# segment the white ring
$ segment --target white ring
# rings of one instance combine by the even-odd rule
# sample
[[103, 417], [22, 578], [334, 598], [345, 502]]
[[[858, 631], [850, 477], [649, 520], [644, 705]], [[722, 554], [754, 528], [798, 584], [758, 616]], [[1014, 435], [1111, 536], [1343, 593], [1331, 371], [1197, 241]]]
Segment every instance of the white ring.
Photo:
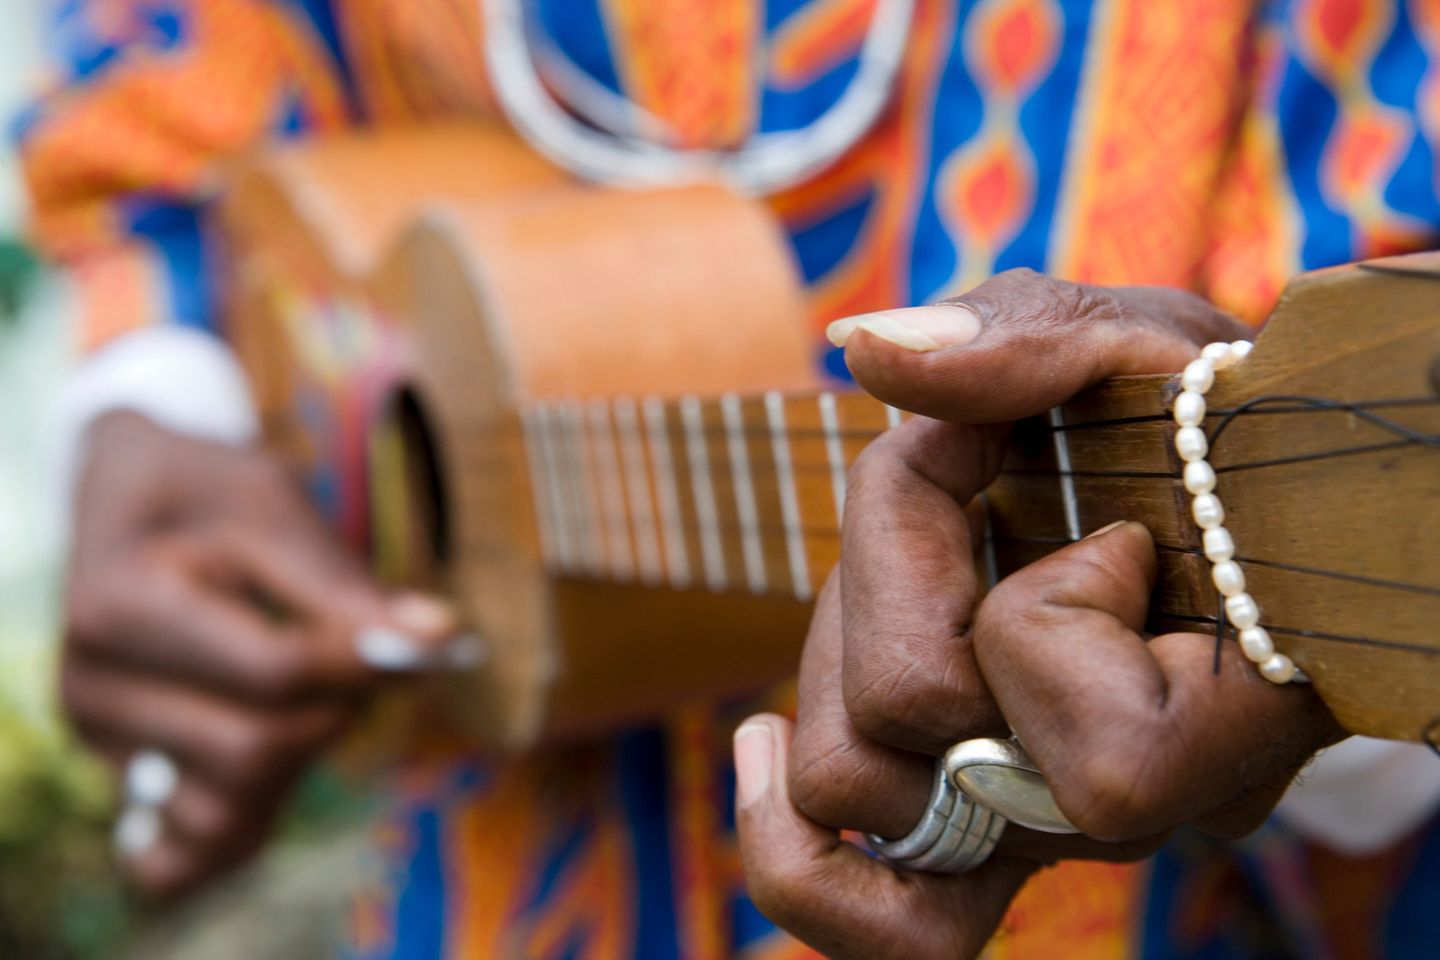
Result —
[[126, 797], [129, 805], [158, 808], [167, 803], [173, 795], [179, 783], [179, 771], [174, 761], [165, 753], [156, 749], [145, 749], [134, 754], [127, 765], [124, 780]]
[[141, 855], [153, 848], [160, 839], [163, 827], [162, 817], [158, 807], [132, 805], [125, 808], [115, 822], [112, 837], [114, 849], [121, 858], [130, 859]]

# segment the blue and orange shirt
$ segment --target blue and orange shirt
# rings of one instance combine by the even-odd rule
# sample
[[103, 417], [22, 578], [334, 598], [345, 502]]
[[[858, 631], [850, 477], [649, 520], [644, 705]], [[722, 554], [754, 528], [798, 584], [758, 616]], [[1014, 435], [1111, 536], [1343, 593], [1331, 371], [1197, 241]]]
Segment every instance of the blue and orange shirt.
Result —
[[[844, 366], [817, 335], [828, 319], [957, 293], [999, 270], [1023, 266], [1093, 283], [1160, 283], [1194, 290], [1257, 323], [1290, 277], [1301, 270], [1436, 245], [1440, 221], [1440, 0], [921, 0], [891, 108], [866, 138], [823, 175], [769, 199], [789, 235], [809, 290], [818, 362], [839, 376]], [[319, 135], [346, 127], [498, 113], [485, 70], [478, 0], [62, 0], [55, 17], [56, 65], [43, 93], [16, 125], [32, 196], [36, 242], [73, 272], [86, 301], [85, 343], [94, 345], [150, 322], [214, 325], [203, 215], [230, 157], [273, 139]], [[727, 719], [701, 705], [639, 732], [564, 758], [494, 766], [450, 758], [415, 763], [393, 786], [395, 813], [377, 845], [386, 858], [354, 910], [355, 957], [808, 957], [747, 904], [730, 831]], [[1275, 831], [1243, 850], [1178, 845], [1147, 868], [1071, 863], [1041, 874], [1018, 899], [990, 953], [996, 957], [1121, 957], [1139, 950], [1174, 957], [1287, 956], [1372, 956], [1386, 935], [1391, 957], [1440, 939], [1433, 903], [1440, 883], [1440, 832], [1433, 830], [1382, 862], [1323, 868], [1323, 857]], [[695, 145], [729, 145], [751, 133], [800, 127], [829, 107], [852, 77], [875, 0], [535, 0], [539, 28], [591, 79], [630, 98]], [[1379, 932], [1359, 945], [1328, 927], [1324, 903], [1371, 903]]]

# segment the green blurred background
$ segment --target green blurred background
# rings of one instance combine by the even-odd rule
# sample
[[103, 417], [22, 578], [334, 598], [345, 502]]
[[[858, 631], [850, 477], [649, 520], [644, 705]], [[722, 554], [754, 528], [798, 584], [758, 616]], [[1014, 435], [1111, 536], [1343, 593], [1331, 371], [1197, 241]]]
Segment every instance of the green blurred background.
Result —
[[[0, 150], [0, 957], [31, 958], [105, 956], [107, 948], [123, 939], [128, 910], [108, 866], [105, 826], [110, 804], [109, 782], [68, 740], [53, 711], [53, 656], [61, 553], [56, 532], [57, 496], [44, 476], [47, 410], [69, 334], [67, 295], [61, 282], [41, 270], [19, 239], [24, 210], [18, 172], [7, 142]], [[39, 53], [39, 4], [8, 4], [0, 37], [0, 111], [8, 120], [30, 87]]]
[[[285, 960], [331, 956], [347, 893], [366, 866], [364, 821], [370, 805], [365, 794], [322, 771], [307, 782], [281, 839], [257, 864], [183, 905], [161, 909], [129, 899], [110, 862], [108, 833], [114, 794], [109, 774], [84, 756], [56, 713], [54, 673], [63, 553], [58, 523], [60, 494], [47, 472], [50, 409], [69, 351], [73, 310], [64, 279], [40, 265], [23, 244], [24, 202], [19, 173], [8, 139], [0, 142], [0, 960], [81, 960], [116, 957], [170, 960]], [[40, 78], [42, 1], [6, 3], [0, 44], [0, 129], [5, 129]]]

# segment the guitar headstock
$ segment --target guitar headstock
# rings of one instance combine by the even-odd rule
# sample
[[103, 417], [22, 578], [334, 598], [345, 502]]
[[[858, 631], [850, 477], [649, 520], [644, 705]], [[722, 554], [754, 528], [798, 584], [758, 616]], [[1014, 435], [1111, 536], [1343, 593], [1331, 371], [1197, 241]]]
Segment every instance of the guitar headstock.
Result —
[[[1205, 426], [1227, 518], [1251, 592], [1277, 645], [1304, 670], [1343, 725], [1351, 731], [1395, 738], [1440, 740], [1440, 255], [1418, 255], [1322, 271], [1302, 277], [1289, 286], [1247, 360], [1217, 375]], [[1189, 564], [1184, 580], [1198, 608], [1215, 605], [1213, 587]], [[1182, 526], [1185, 544], [1199, 548], [1197, 532]]]
[[[1300, 277], [1289, 286], [1246, 360], [1218, 373], [1207, 398], [1206, 432], [1237, 559], [1276, 646], [1304, 670], [1344, 726], [1353, 732], [1391, 738], [1440, 742], [1440, 255], [1420, 255], [1322, 271]], [[1213, 633], [1221, 608], [1181, 476], [1171, 405], [1180, 388], [1177, 375], [1112, 379], [1070, 401], [1051, 423], [1023, 433], [990, 496], [997, 568], [1004, 573], [1115, 519], [1144, 521], [1157, 542], [1160, 576], [1152, 608], [1153, 630]]]

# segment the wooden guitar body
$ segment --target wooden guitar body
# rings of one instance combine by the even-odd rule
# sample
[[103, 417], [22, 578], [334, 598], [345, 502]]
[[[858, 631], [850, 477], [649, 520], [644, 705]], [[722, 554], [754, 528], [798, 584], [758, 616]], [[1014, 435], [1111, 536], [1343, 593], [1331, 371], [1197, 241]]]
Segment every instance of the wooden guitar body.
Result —
[[[375, 555], [383, 575], [447, 592], [490, 648], [487, 661], [449, 684], [450, 711], [477, 740], [511, 750], [605, 731], [692, 700], [736, 697], [793, 672], [812, 598], [837, 559], [847, 469], [868, 441], [901, 417], [861, 393], [829, 393], [817, 382], [799, 282], [781, 234], [765, 209], [713, 187], [622, 193], [571, 182], [500, 129], [467, 127], [366, 135], [277, 151], [243, 170], [222, 203], [219, 224], [229, 243], [229, 323], [260, 398], [268, 438], [331, 503], [342, 530]], [[1217, 375], [1205, 426], [1239, 561], [1277, 646], [1305, 671], [1347, 730], [1387, 737], [1440, 741], [1440, 257], [1430, 254], [1315, 273], [1293, 283], [1246, 361]], [[1173, 376], [1111, 380], [1017, 431], [1014, 448], [988, 497], [987, 565], [999, 576], [1115, 519], [1144, 521], [1159, 545], [1160, 581], [1152, 607], [1153, 629], [1214, 632], [1218, 606], [1173, 449]]]
[[[255, 385], [269, 442], [308, 475], [322, 474], [344, 459], [363, 495], [340, 517], [354, 540], [402, 539], [390, 576], [447, 592], [488, 646], [488, 658], [477, 672], [449, 685], [450, 713], [481, 741], [512, 750], [610, 728], [684, 702], [750, 693], [792, 671], [810, 608], [792, 598], [669, 588], [553, 574], [543, 562], [517, 411], [543, 397], [594, 398], [813, 389], [816, 378], [802, 295], [784, 240], [763, 210], [716, 187], [621, 195], [566, 180], [504, 133], [484, 127], [359, 137], [271, 154], [239, 176], [224, 202], [220, 223], [230, 242], [229, 328]], [[317, 325], [332, 329], [336, 341], [305, 346]], [[348, 423], [316, 422], [338, 400]], [[360, 383], [362, 395], [334, 397]], [[592, 429], [583, 407], [579, 429]]]

